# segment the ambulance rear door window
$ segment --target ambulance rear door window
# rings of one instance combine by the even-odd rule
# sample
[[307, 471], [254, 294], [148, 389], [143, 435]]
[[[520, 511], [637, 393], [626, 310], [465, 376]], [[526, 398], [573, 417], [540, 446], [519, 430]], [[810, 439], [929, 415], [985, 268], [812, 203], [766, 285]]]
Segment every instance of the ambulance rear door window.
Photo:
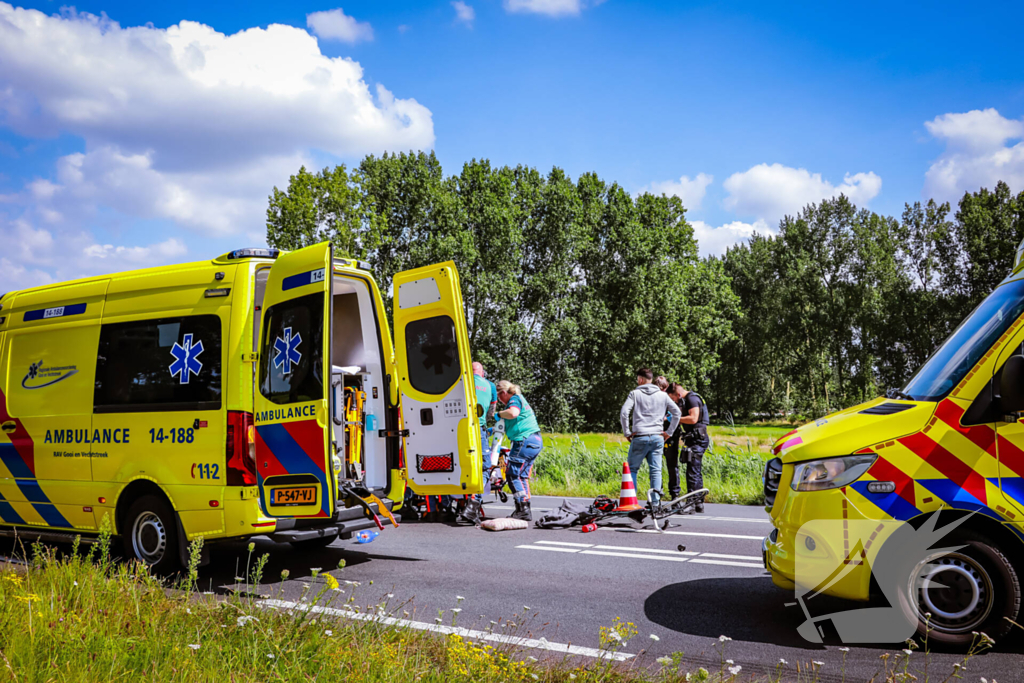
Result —
[[266, 310], [263, 327], [264, 336], [261, 342], [259, 390], [264, 397], [279, 405], [324, 399], [325, 395], [323, 380], [324, 373], [323, 346], [324, 324], [324, 294], [319, 292], [278, 303]]
[[218, 410], [221, 405], [221, 319], [215, 315], [201, 315], [107, 324], [101, 326], [94, 395], [94, 411], [98, 413], [206, 410]]

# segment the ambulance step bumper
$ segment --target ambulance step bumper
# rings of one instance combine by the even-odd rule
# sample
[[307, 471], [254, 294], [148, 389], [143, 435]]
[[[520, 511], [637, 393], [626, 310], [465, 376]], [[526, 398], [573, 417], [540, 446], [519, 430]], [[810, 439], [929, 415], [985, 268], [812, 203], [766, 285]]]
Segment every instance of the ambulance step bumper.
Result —
[[[374, 521], [365, 517], [363, 509], [359, 507], [339, 509], [336, 522], [328, 526], [282, 529], [267, 535], [272, 540], [276, 542], [291, 542], [311, 540], [323, 538], [335, 538], [350, 539], [355, 532], [367, 529], [375, 529], [376, 525]], [[381, 522], [386, 525], [390, 525], [390, 521], [385, 515], [378, 515]], [[401, 521], [400, 515], [395, 514], [396, 521]], [[292, 520], [280, 520], [279, 525], [283, 522]], [[391, 501], [386, 501], [389, 509]], [[376, 510], [376, 505], [371, 506]]]

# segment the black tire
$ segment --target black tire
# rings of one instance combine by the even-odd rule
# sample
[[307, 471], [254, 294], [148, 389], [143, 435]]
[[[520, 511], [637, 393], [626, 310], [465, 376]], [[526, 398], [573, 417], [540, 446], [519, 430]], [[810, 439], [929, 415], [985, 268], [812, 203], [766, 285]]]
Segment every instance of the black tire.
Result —
[[145, 495], [133, 502], [125, 515], [122, 533], [125, 554], [129, 558], [141, 561], [148, 565], [154, 573], [168, 573], [180, 568], [178, 533], [176, 518], [168, 503], [161, 497], [154, 495]]
[[322, 537], [298, 541], [292, 541], [288, 543], [296, 550], [304, 552], [319, 550], [326, 548], [331, 545], [334, 541], [338, 539], [338, 536], [331, 536], [327, 537]]
[[[899, 592], [901, 608], [906, 616], [917, 625], [917, 638], [941, 649], [967, 651], [978, 639], [974, 632], [985, 633], [998, 643], [1014, 628], [1010, 620], [1017, 620], [1021, 605], [1021, 581], [1011, 562], [993, 541], [976, 533], [966, 531], [953, 534], [940, 545], [958, 549], [945, 554], [939, 553], [920, 559], [909, 575], [906, 584]], [[933, 583], [930, 587], [921, 580], [925, 576]]]

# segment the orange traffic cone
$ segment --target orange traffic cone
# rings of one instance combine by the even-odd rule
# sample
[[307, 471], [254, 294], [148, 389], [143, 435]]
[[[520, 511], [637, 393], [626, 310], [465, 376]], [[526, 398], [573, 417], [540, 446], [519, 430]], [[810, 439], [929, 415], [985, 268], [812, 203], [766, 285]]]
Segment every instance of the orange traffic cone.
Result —
[[634, 485], [632, 480], [628, 462], [624, 462], [622, 480], [619, 500], [619, 504], [615, 511], [628, 511], [642, 509], [638, 501]]

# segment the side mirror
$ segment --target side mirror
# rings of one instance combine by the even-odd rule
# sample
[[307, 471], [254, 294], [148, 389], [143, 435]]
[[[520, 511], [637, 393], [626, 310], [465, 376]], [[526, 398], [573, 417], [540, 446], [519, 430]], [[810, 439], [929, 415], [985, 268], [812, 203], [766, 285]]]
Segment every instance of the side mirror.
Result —
[[478, 403], [476, 405], [477, 410], [476, 408], [477, 417], [483, 417], [484, 413], [484, 409], [482, 405]]
[[1003, 413], [1018, 413], [1024, 411], [1024, 355], [1015, 355], [1006, 360], [1001, 372], [1000, 385], [1000, 406]]

